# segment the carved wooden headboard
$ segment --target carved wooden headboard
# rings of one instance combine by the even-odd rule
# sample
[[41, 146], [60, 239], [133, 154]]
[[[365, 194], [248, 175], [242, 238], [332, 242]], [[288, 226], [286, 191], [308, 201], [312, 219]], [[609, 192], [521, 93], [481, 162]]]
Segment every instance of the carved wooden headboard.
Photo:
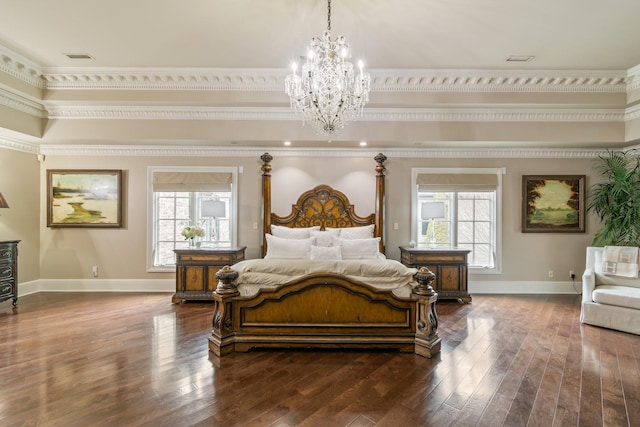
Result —
[[[320, 185], [300, 195], [296, 203], [292, 205], [292, 210], [289, 215], [282, 217], [271, 212], [271, 162], [273, 158], [268, 152], [259, 157], [263, 161], [262, 174], [263, 231], [270, 234], [271, 224], [297, 228], [318, 226], [322, 229], [329, 227], [336, 228], [374, 225], [374, 237], [380, 237], [380, 251], [384, 254], [384, 243], [383, 239], [384, 229], [383, 222], [384, 214], [385, 170], [384, 163], [387, 157], [380, 153], [374, 158], [377, 163], [376, 168], [375, 212], [365, 217], [356, 216], [354, 207], [343, 193], [327, 185]], [[263, 234], [262, 256], [266, 255], [266, 239]]]

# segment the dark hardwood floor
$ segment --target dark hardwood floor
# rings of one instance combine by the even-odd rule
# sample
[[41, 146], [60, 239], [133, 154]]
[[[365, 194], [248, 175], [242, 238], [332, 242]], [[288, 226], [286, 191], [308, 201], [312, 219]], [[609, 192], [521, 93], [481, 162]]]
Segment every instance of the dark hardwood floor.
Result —
[[171, 294], [41, 293], [22, 297], [15, 312], [9, 302], [0, 304], [0, 426], [353, 426], [640, 426], [640, 337], [579, 324], [579, 296], [474, 296], [472, 305], [438, 302], [442, 355], [431, 360], [414, 355], [385, 352], [316, 351], [257, 351], [216, 359], [207, 349], [213, 305], [205, 303], [171, 304]]

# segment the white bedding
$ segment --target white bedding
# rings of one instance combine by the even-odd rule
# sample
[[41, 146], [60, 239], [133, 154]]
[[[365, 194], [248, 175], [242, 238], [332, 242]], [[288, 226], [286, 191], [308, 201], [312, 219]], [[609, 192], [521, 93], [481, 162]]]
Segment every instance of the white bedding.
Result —
[[397, 296], [409, 297], [414, 284], [413, 277], [416, 273], [417, 269], [407, 267], [397, 261], [388, 259], [340, 260], [326, 261], [322, 260], [260, 259], [251, 259], [237, 263], [231, 267], [240, 274], [237, 280], [238, 288], [242, 296], [253, 296], [261, 289], [269, 289], [311, 273], [325, 273], [330, 272], [340, 274], [352, 279], [366, 283], [379, 289], [392, 290]]

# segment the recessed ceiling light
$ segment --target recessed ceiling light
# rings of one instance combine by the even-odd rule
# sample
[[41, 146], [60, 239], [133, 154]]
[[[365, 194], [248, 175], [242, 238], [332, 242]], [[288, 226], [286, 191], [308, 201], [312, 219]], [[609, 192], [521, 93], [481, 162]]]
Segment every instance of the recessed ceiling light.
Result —
[[528, 62], [534, 59], [536, 57], [534, 56], [514, 55], [512, 55], [508, 57], [506, 61], [509, 62]]
[[68, 57], [70, 59], [94, 59], [91, 55], [84, 53], [64, 53], [64, 55]]
[[290, 146], [291, 144], [291, 142], [289, 141], [284, 141], [284, 145], [286, 146]]
[[366, 141], [362, 141], [358, 144], [362, 147], [367, 146], [367, 142]]

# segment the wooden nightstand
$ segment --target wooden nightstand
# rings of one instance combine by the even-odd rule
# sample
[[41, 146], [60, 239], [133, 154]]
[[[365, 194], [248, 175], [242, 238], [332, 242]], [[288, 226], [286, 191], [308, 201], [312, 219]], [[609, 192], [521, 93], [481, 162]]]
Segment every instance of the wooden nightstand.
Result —
[[226, 265], [232, 265], [239, 261], [244, 260], [246, 247], [211, 248], [180, 250], [175, 250], [176, 256], [176, 292], [172, 298], [172, 303], [178, 303], [187, 300], [208, 300], [213, 301], [213, 294], [218, 284], [215, 275], [219, 269]]
[[0, 242], [0, 302], [11, 299], [14, 307], [17, 306], [18, 293], [17, 286], [17, 266], [18, 246], [19, 240], [15, 241], [4, 241]]
[[472, 298], [468, 291], [468, 279], [467, 256], [470, 250], [453, 248], [404, 247], [400, 247], [401, 255], [401, 262], [405, 265], [409, 267], [419, 268], [425, 266], [431, 270], [436, 276], [433, 286], [434, 290], [438, 293], [438, 300], [453, 299], [457, 299], [465, 303], [470, 303]]

